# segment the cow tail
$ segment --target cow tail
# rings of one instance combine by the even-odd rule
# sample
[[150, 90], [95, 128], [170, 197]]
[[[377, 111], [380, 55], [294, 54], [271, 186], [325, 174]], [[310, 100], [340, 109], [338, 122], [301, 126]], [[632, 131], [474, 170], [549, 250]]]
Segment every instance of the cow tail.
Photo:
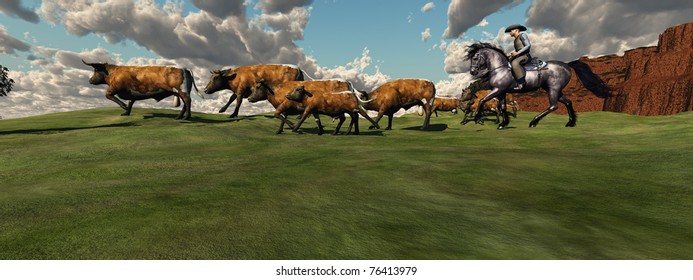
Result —
[[314, 78], [309, 75], [304, 71], [302, 69], [298, 68], [300, 73], [299, 76], [300, 74], [301, 79], [296, 79], [299, 81], [305, 81], [307, 77], [308, 79], [309, 80], [315, 80]]
[[195, 90], [195, 91], [197, 95], [204, 99], [204, 97], [200, 92], [197, 86], [196, 85], [194, 77], [192, 73], [189, 69], [185, 68], [183, 68], [184, 74], [184, 78], [185, 88], [189, 95], [190, 94], [192, 93], [193, 86]]
[[297, 67], [297, 69], [296, 67], [297, 72], [296, 76], [295, 81], [303, 81], [305, 80], [304, 71], [301, 69]]

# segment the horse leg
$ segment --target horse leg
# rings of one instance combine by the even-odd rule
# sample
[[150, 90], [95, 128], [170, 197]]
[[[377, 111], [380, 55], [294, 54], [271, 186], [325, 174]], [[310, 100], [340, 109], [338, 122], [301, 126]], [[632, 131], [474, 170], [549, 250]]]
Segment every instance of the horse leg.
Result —
[[503, 94], [499, 94], [498, 98], [497, 109], [497, 120], [499, 115], [502, 115], [503, 119], [503, 121], [498, 125], [497, 129], [502, 129], [506, 128], [509, 124], [510, 120], [508, 115], [506, 103], [506, 93], [501, 93]]
[[564, 95], [563, 95], [559, 98], [559, 102], [563, 103], [566, 107], [568, 112], [569, 117], [569, 121], [566, 125], [566, 127], [575, 127], [576, 125], [577, 117], [571, 101]]
[[557, 105], [559, 97], [561, 94], [560, 90], [549, 89], [549, 95], [550, 107], [546, 110], [534, 117], [534, 119], [530, 122], [529, 127], [536, 127], [540, 120], [546, 116], [547, 115], [556, 110], [558, 107]]

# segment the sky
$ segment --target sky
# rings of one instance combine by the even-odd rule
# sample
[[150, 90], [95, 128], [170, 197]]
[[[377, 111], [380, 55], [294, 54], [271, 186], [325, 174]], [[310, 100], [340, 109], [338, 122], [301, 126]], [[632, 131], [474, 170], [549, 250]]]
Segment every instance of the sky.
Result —
[[[120, 0], [101, 1], [92, 0], [0, 0], [0, 64], [10, 69], [10, 76], [17, 82], [9, 96], [0, 98], [0, 116], [5, 119], [49, 113], [117, 105], [103, 96], [106, 86], [89, 86], [90, 68], [80, 61], [116, 63], [122, 65], [164, 65], [190, 68], [200, 89], [208, 82], [210, 70], [260, 63], [284, 63], [297, 65], [313, 78], [343, 78], [351, 81], [358, 89], [371, 90], [389, 80], [401, 78], [423, 78], [435, 82], [438, 96], [457, 96], [473, 80], [468, 73], [469, 63], [464, 60], [464, 47], [475, 41], [491, 42], [509, 50], [512, 38], [503, 32], [506, 26], [517, 23], [528, 26], [533, 55], [546, 59], [569, 61], [585, 56], [592, 57], [609, 54], [621, 54], [626, 50], [638, 47], [656, 45], [659, 34], [668, 27], [692, 21], [693, 1], [651, 0], [438, 0], [431, 1], [389, 0]], [[228, 90], [194, 100], [193, 111], [215, 113], [231, 95]], [[272, 107], [266, 103], [251, 104], [246, 101], [241, 107], [241, 114], [252, 114], [270, 111]], [[134, 107], [171, 108], [171, 99], [160, 101], [140, 101]]]

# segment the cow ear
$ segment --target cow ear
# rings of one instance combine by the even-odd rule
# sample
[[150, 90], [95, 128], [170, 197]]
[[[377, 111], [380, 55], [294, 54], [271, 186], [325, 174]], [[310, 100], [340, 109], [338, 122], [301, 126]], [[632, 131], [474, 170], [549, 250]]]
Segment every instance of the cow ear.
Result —
[[234, 73], [229, 76], [227, 76], [228, 80], [233, 80], [237, 77], [237, 73]]
[[312, 95], [310, 92], [303, 90], [303, 93], [307, 96], [309, 97], [313, 97], [313, 93]]

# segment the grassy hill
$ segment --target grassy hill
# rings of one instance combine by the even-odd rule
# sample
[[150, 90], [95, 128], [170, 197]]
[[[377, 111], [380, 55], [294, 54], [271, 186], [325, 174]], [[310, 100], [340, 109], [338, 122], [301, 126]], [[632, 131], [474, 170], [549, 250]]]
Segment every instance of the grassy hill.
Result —
[[692, 259], [693, 255], [693, 187], [690, 177], [693, 160], [693, 113], [656, 117], [642, 117], [604, 112], [580, 113], [577, 128], [563, 128], [567, 116], [550, 114], [535, 130], [526, 127], [535, 113], [520, 112], [507, 131], [497, 131], [494, 125], [459, 125], [461, 115], [444, 114], [432, 119], [433, 131], [418, 131], [423, 119], [414, 115], [396, 119], [393, 131], [368, 131], [362, 120], [363, 136], [317, 136], [313, 121], [306, 121], [303, 134], [273, 134], [279, 121], [263, 116], [249, 116], [235, 122], [222, 115], [194, 114], [193, 121], [176, 121], [176, 111], [136, 108], [131, 117], [121, 117], [119, 108], [106, 108], [0, 121], [0, 259]]

